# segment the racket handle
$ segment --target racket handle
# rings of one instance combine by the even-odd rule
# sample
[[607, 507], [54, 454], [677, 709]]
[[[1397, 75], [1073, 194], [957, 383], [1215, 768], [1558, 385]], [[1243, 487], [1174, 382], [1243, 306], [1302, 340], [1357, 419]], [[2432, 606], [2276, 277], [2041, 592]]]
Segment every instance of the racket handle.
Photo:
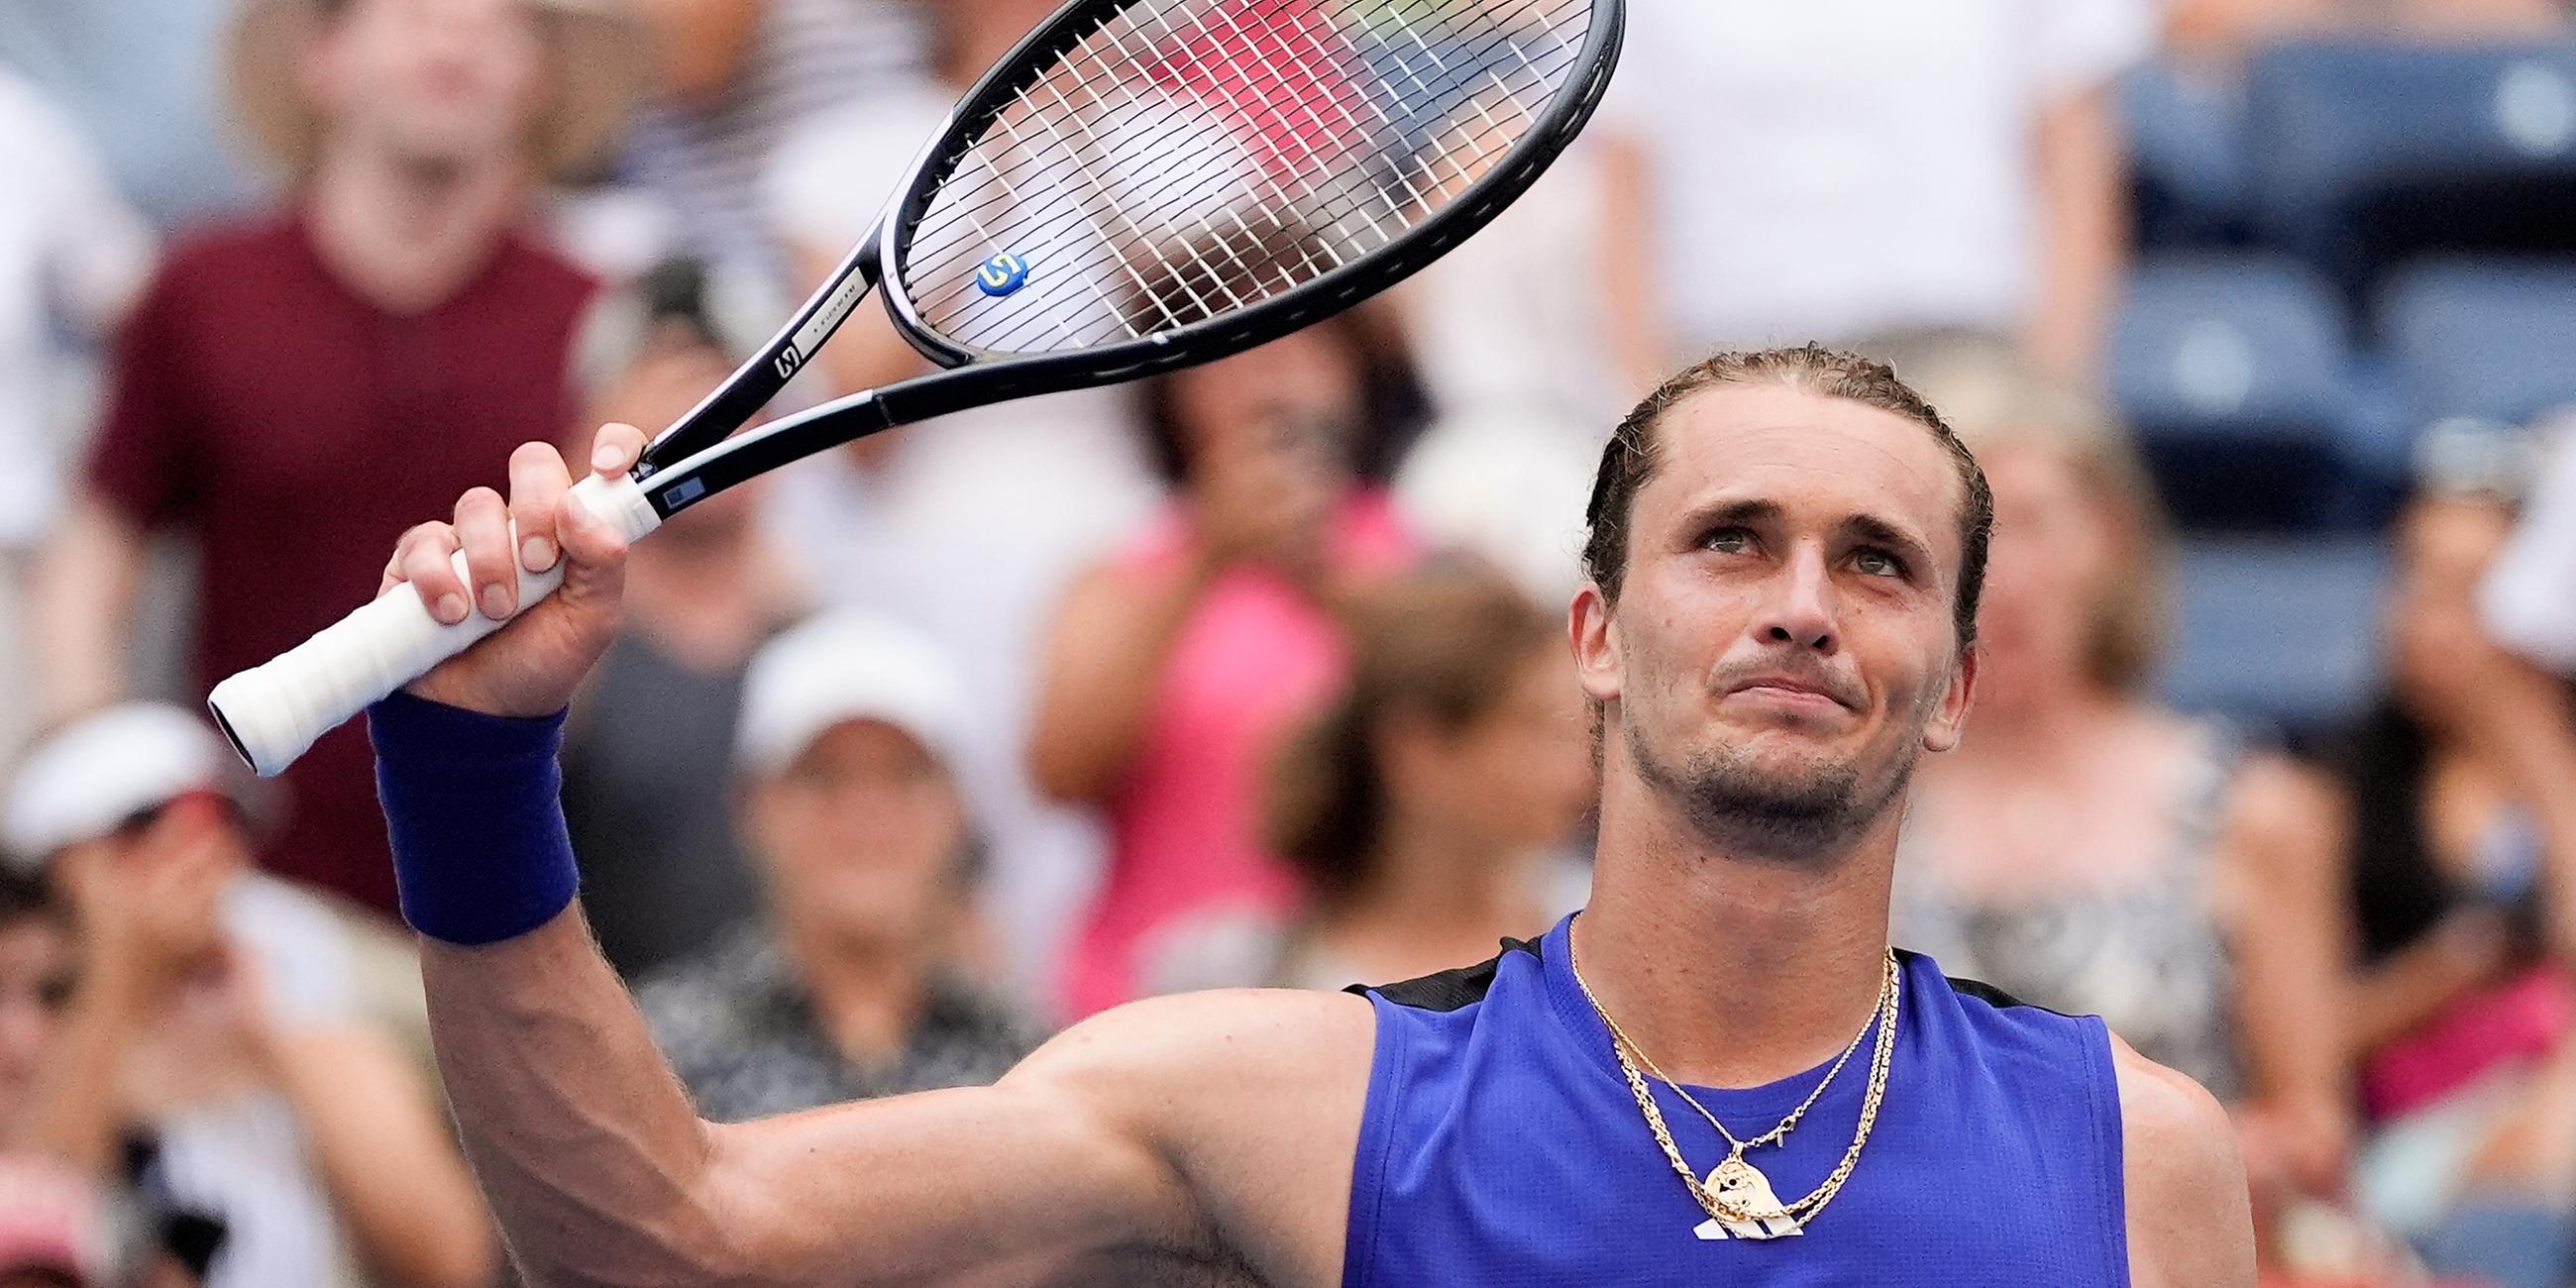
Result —
[[[506, 624], [472, 610], [456, 625], [442, 625], [432, 616], [412, 584], [395, 584], [369, 603], [272, 660], [229, 677], [214, 687], [207, 702], [228, 740], [258, 774], [270, 777], [284, 770], [323, 734]], [[571, 492], [632, 542], [661, 522], [633, 478], [592, 476], [574, 485]], [[521, 613], [558, 589], [563, 576], [563, 559], [541, 574], [518, 568], [518, 605]], [[453, 559], [460, 578], [466, 571], [461, 551]]]

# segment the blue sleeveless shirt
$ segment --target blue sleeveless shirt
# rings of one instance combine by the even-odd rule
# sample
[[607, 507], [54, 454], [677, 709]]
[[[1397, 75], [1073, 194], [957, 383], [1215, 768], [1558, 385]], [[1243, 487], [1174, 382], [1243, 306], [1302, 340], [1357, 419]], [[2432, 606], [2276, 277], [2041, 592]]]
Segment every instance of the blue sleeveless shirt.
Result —
[[[1719, 1237], [1658, 1148], [1615, 1061], [1608, 1032], [1578, 988], [1567, 962], [1568, 917], [1535, 944], [1510, 941], [1491, 963], [1370, 990], [1377, 1017], [1375, 1056], [1354, 1166], [1345, 1257], [1346, 1288], [1723, 1285], [1727, 1288], [1858, 1285], [1892, 1288], [2025, 1285], [2071, 1288], [2128, 1283], [2120, 1115], [2110, 1042], [2102, 1021], [2025, 1006], [1980, 985], [1946, 979], [1931, 958], [1902, 953], [1897, 1043], [1876, 1128], [1847, 1183], [1801, 1234], [1762, 1241]], [[1865, 1097], [1869, 1050], [1865, 1044], [1784, 1143], [1748, 1154], [1784, 1202], [1796, 1202], [1823, 1181], [1847, 1149]], [[1756, 1089], [1690, 1091], [1741, 1137], [1768, 1130], [1815, 1088], [1822, 1067]], [[1727, 1154], [1714, 1129], [1660, 1085], [1658, 1103], [1685, 1158], [1704, 1178]]]

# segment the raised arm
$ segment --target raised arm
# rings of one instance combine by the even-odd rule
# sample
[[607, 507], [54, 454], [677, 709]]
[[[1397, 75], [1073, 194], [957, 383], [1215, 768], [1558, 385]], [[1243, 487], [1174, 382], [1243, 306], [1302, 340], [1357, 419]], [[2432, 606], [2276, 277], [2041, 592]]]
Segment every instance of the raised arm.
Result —
[[[903, 1284], [1049, 1278], [1109, 1258], [1219, 1259], [1239, 1236], [1254, 1245], [1283, 1218], [1253, 1202], [1229, 1202], [1228, 1178], [1274, 1176], [1283, 1163], [1261, 1143], [1223, 1138], [1244, 1097], [1322, 1055], [1341, 1060], [1353, 1133], [1366, 1073], [1366, 1008], [1353, 999], [1274, 994], [1232, 1006], [1200, 999], [1130, 1008], [1069, 1031], [995, 1087], [932, 1093], [724, 1127], [702, 1122], [651, 1044], [646, 1028], [570, 903], [569, 861], [549, 771], [554, 714], [612, 632], [624, 551], [612, 532], [562, 505], [567, 474], [550, 449], [532, 445], [513, 458], [511, 506], [486, 490], [460, 501], [456, 521], [408, 533], [389, 577], [412, 580], [434, 610], [482, 602], [509, 611], [510, 516], [542, 565], [558, 549], [570, 562], [563, 591], [372, 713], [406, 916], [424, 933], [423, 967], [438, 1063], [471, 1161], [531, 1283]], [[1349, 1142], [1302, 1130], [1276, 1148], [1315, 1151], [1347, 1180]], [[641, 445], [637, 432], [612, 426], [593, 465], [623, 470]], [[467, 554], [471, 590], [446, 565], [460, 544]], [[1299, 1245], [1338, 1249], [1338, 1226]], [[1330, 1282], [1312, 1268], [1271, 1282]]]

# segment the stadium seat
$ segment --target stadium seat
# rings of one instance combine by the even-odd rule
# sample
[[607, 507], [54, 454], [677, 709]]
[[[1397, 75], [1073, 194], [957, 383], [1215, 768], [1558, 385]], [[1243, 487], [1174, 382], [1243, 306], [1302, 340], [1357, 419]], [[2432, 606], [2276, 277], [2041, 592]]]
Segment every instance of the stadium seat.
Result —
[[2119, 85], [2119, 107], [2129, 145], [2139, 243], [2152, 250], [2200, 249], [2239, 244], [2246, 238], [2251, 162], [2245, 147], [2243, 102], [2231, 83], [2202, 76], [2173, 59], [2161, 59], [2134, 69]]
[[2516, 424], [2553, 407], [2576, 402], [2576, 259], [2557, 260], [2463, 260], [2428, 262], [2412, 267], [2395, 278], [2379, 300], [2378, 325], [2392, 367], [2420, 424], [2458, 416]]
[[2177, 610], [2173, 657], [2160, 686], [2167, 699], [2187, 711], [2224, 715], [2303, 740], [2356, 715], [2369, 699], [2380, 674], [2377, 616], [2385, 563], [2383, 543], [2367, 537], [2244, 537], [2187, 541], [2176, 560]]
[[2203, 255], [2150, 260], [2135, 271], [2115, 324], [2111, 351], [2112, 393], [2133, 426], [2177, 518], [2188, 527], [2314, 528], [2338, 519], [2352, 489], [2341, 437], [2354, 409], [2344, 320], [2333, 290], [2311, 270], [2280, 257]]
[[2459, 46], [2326, 40], [2282, 42], [2259, 55], [2249, 69], [2246, 108], [2255, 232], [2262, 242], [2304, 257], [2330, 274], [2358, 304], [2387, 267], [2419, 253], [2450, 251], [2545, 253], [2576, 249], [2576, 168], [2576, 39], [2505, 45]]

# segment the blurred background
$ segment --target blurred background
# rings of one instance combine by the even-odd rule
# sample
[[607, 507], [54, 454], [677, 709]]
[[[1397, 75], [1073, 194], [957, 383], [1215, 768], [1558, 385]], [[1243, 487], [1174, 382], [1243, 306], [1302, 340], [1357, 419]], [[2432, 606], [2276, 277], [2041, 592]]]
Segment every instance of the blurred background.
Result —
[[[2576, 1271], [2576, 24], [2556, 0], [1632, 0], [1627, 58], [1594, 126], [1520, 204], [1433, 269], [1357, 312], [1201, 370], [960, 414], [859, 442], [688, 511], [636, 551], [627, 628], [571, 713], [563, 785], [594, 928], [705, 1114], [728, 1119], [991, 1078], [1072, 1018], [1174, 988], [1384, 982], [1480, 960], [1584, 900], [1593, 771], [1562, 628], [1599, 446], [1635, 399], [1708, 352], [1819, 340], [1892, 362], [1978, 449], [1998, 498], [1980, 706], [1961, 752], [1924, 767], [1900, 865], [1898, 942], [2039, 1003], [2091, 1013], [2222, 1096], [2243, 1137], [2271, 1283], [2567, 1285]], [[664, 426], [726, 374], [861, 235], [962, 87], [1053, 5], [1029, 0], [55, 0], [0, 17], [0, 1049], [0, 1284], [484, 1285], [510, 1273], [444, 1123], [360, 727], [341, 729], [279, 781], [246, 783], [198, 717], [211, 682], [292, 645], [374, 592], [395, 539], [542, 439], [580, 453], [601, 420]], [[874, 310], [862, 310], [780, 403], [809, 403], [924, 369]]]

